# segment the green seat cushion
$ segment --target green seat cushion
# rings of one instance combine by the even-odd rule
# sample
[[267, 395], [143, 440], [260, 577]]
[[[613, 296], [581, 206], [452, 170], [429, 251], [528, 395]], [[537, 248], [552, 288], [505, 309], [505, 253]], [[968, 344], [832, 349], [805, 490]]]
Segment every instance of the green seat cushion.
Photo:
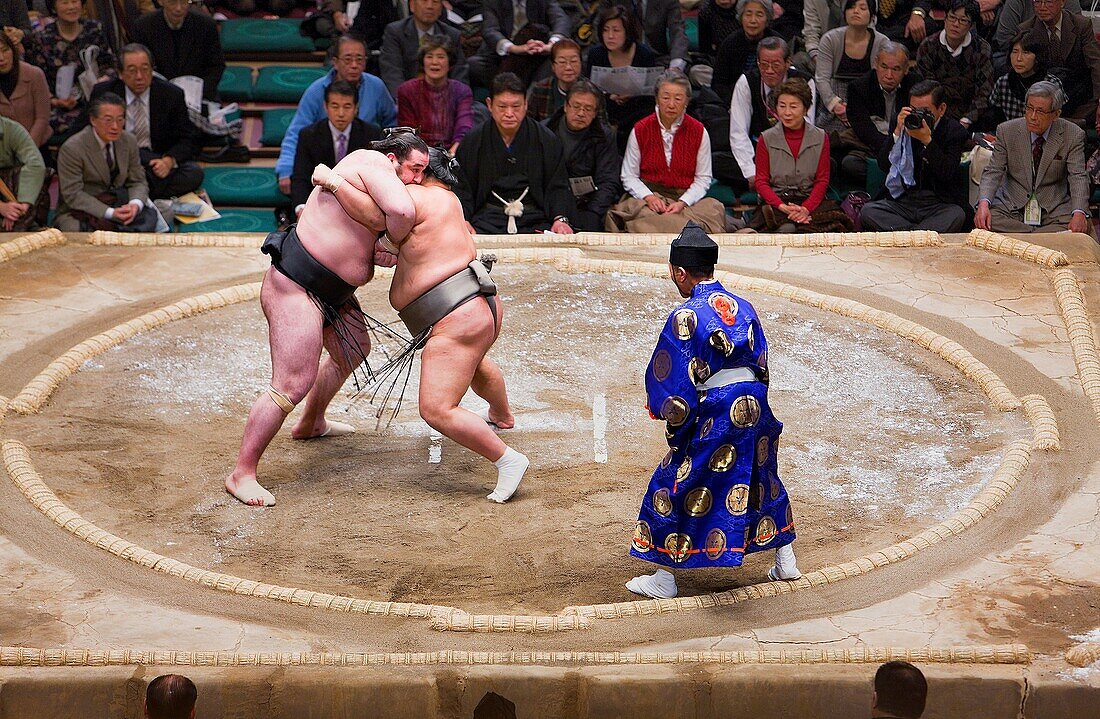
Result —
[[706, 196], [720, 201], [723, 205], [732, 206], [736, 203], [736, 196], [732, 188], [725, 184], [718, 182], [713, 182], [706, 195]]
[[689, 42], [689, 49], [693, 51], [697, 51], [699, 46], [698, 37], [698, 16], [691, 16], [684, 18], [686, 36]]
[[262, 146], [276, 147], [280, 146], [289, 125], [294, 116], [296, 110], [292, 108], [267, 110], [263, 112], [261, 141]]
[[209, 221], [185, 224], [178, 222], [178, 232], [183, 233], [214, 232], [222, 233], [243, 232], [270, 232], [278, 229], [273, 211], [269, 209], [224, 209], [219, 211], [222, 217]]
[[218, 93], [223, 99], [233, 101], [248, 101], [252, 99], [253, 86], [252, 81], [252, 67], [228, 65], [218, 86]]
[[870, 157], [867, 161], [866, 191], [873, 199], [885, 185], [886, 173], [883, 172], [876, 159]]
[[741, 194], [739, 200], [741, 205], [749, 205], [754, 206], [759, 204], [759, 195], [755, 192], [746, 192]]
[[298, 102], [305, 91], [314, 81], [326, 74], [327, 70], [319, 67], [298, 67], [273, 65], [260, 68], [258, 77], [253, 90], [253, 99], [257, 101], [280, 102]]
[[217, 166], [204, 168], [205, 174], [203, 185], [214, 205], [235, 205], [269, 207], [288, 204], [290, 199], [279, 191], [275, 174], [272, 167]]
[[275, 19], [240, 18], [222, 22], [220, 36], [223, 52], [227, 54], [254, 52], [312, 52], [314, 48], [313, 40], [301, 35], [299, 30], [302, 20], [285, 18]]

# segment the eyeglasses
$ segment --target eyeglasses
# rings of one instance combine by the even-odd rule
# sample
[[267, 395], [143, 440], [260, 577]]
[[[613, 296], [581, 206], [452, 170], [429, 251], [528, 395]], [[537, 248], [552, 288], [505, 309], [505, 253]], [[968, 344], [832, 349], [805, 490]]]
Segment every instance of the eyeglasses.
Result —
[[945, 19], [945, 23], [951, 23], [959, 26], [966, 27], [970, 26], [972, 23], [971, 19], [967, 16], [959, 16], [948, 14]]
[[365, 64], [368, 58], [364, 55], [344, 55], [337, 58], [340, 62], [359, 64]]
[[1035, 115], [1040, 117], [1044, 117], [1052, 114], [1056, 111], [1052, 110], [1048, 110], [1037, 108], [1027, 105], [1025, 108], [1025, 114]]
[[758, 61], [759, 68], [765, 70], [782, 70], [788, 68], [788, 63], [785, 61], [770, 61], [764, 62]]
[[590, 105], [567, 102], [566, 104], [573, 112], [588, 114], [594, 114], [598, 111], [598, 107], [595, 105]]
[[581, 61], [579, 57], [573, 58], [559, 58], [553, 61], [553, 65], [561, 66], [572, 65], [578, 66], [581, 65]]

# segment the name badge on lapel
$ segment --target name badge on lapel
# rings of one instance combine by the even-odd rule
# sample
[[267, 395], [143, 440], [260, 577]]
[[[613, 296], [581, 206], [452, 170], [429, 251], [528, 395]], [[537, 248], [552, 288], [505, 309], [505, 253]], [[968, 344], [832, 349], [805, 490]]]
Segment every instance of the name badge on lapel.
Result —
[[593, 192], [598, 189], [595, 184], [592, 176], [582, 176], [584, 177], [569, 178], [571, 189], [575, 197], [580, 198]]
[[1024, 208], [1024, 216], [1023, 221], [1026, 225], [1033, 226], [1041, 226], [1041, 215], [1042, 211], [1036, 196], [1033, 192]]

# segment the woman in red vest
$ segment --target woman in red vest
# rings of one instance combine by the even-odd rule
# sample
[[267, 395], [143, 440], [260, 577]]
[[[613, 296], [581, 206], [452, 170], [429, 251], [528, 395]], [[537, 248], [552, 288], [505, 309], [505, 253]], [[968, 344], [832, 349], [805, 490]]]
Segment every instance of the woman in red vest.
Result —
[[631, 130], [622, 166], [621, 177], [627, 196], [608, 212], [605, 228], [610, 231], [678, 233], [689, 220], [693, 220], [709, 233], [725, 233], [725, 208], [719, 201], [705, 196], [712, 182], [711, 145], [707, 131], [699, 121], [685, 114], [692, 88], [685, 75], [678, 70], [667, 70], [658, 80], [655, 91], [657, 111], [640, 120]]
[[849, 231], [853, 229], [851, 220], [834, 201], [825, 199], [830, 177], [829, 137], [823, 130], [806, 121], [806, 114], [812, 103], [812, 93], [807, 83], [800, 78], [790, 78], [776, 88], [776, 113], [781, 121], [762, 133], [757, 144], [755, 185], [761, 203], [749, 225], [750, 229], [785, 233], [804, 232]]

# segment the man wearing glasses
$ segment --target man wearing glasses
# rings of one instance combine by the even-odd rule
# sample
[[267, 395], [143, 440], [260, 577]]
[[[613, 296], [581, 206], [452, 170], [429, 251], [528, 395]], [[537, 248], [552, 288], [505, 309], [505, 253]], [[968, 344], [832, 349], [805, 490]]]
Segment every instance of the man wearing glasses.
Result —
[[1065, 0], [1033, 0], [1034, 17], [1019, 26], [1019, 31], [1039, 40], [1047, 49], [1047, 66], [1065, 68], [1064, 88], [1068, 98], [1063, 109], [1063, 116], [1072, 120], [1090, 124], [1094, 121], [1097, 101], [1100, 96], [1100, 46], [1095, 37], [1090, 19], [1067, 11]]
[[203, 79], [203, 98], [213, 102], [216, 98], [218, 85], [226, 67], [216, 23], [208, 14], [192, 9], [192, 4], [200, 8], [202, 3], [193, 3], [189, 0], [161, 0], [160, 9], [144, 14], [135, 21], [132, 34], [135, 41], [150, 49], [156, 70], [168, 80], [181, 76], [195, 76]]
[[1085, 171], [1084, 141], [1086, 133], [1074, 124], [1060, 117], [1063, 97], [1061, 89], [1053, 83], [1040, 80], [1027, 91], [1025, 116], [998, 125], [992, 158], [983, 172], [975, 218], [976, 228], [1008, 233], [1055, 232], [1069, 231], [1091, 234], [1088, 209], [1089, 181]]
[[332, 70], [312, 83], [303, 94], [295, 114], [284, 136], [275, 168], [281, 193], [291, 195], [291, 180], [299, 135], [302, 129], [326, 118], [324, 94], [325, 88], [336, 80], [343, 80], [355, 87], [358, 97], [358, 118], [382, 128], [394, 127], [397, 120], [397, 109], [396, 104], [381, 79], [366, 72], [367, 48], [363, 41], [350, 36], [342, 36], [337, 40]]
[[991, 49], [988, 43], [972, 32], [980, 17], [980, 8], [974, 0], [950, 0], [943, 31], [924, 39], [917, 52], [917, 68], [923, 78], [938, 81], [944, 88], [948, 115], [956, 119], [967, 129], [981, 120], [988, 107], [994, 80]]

